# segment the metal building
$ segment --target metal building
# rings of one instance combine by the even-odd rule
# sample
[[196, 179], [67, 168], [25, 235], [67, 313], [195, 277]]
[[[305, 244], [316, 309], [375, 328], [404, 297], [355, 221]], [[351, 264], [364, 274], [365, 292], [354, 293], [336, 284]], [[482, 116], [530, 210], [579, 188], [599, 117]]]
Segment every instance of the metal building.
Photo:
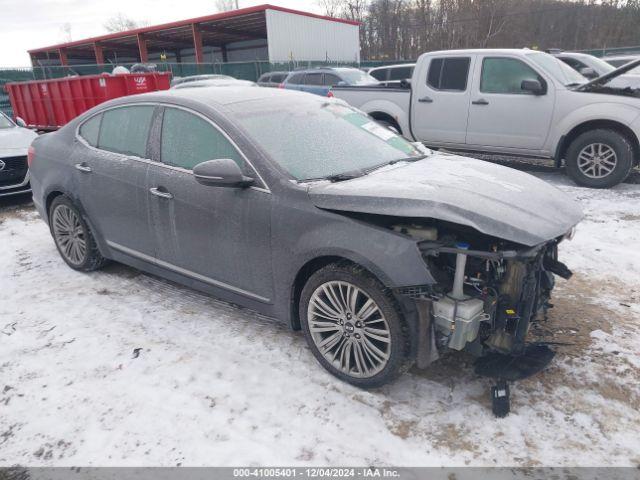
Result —
[[35, 49], [29, 51], [33, 66], [65, 66], [95, 64], [146, 62], [202, 63], [225, 62], [266, 61], [272, 62], [305, 61], [360, 62], [359, 22], [333, 18], [271, 5], [262, 5], [155, 26], [142, 28]]

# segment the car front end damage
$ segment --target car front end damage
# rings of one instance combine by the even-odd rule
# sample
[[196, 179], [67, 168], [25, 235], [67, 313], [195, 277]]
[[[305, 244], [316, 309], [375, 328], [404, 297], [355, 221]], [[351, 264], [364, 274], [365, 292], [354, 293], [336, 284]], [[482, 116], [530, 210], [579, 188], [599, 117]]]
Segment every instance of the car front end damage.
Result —
[[[394, 225], [393, 229], [414, 238], [424, 261], [436, 282], [432, 284], [398, 288], [396, 294], [413, 302], [417, 315], [416, 366], [424, 369], [447, 352], [464, 351], [476, 357], [476, 373], [498, 380], [500, 387], [494, 387], [495, 391], [509, 392], [506, 381], [515, 381], [532, 375], [543, 369], [555, 355], [547, 346], [538, 342], [528, 342], [527, 337], [532, 326], [546, 319], [556, 275], [567, 280], [573, 274], [558, 258], [558, 243], [573, 236], [574, 227], [563, 236], [529, 247], [474, 232], [466, 227], [430, 222], [422, 225]], [[508, 394], [501, 412], [508, 411]], [[494, 405], [494, 413], [499, 414], [501, 410]]]

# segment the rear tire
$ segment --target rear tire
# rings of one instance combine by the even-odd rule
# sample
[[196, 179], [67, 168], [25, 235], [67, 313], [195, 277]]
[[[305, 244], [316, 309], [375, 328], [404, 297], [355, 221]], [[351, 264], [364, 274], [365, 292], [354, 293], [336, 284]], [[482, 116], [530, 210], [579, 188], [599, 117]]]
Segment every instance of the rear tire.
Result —
[[107, 261], [101, 254], [89, 227], [79, 210], [67, 196], [61, 195], [54, 199], [49, 210], [49, 222], [50, 230], [57, 248], [62, 258], [72, 269], [87, 272], [101, 268]]
[[627, 137], [613, 130], [607, 129], [597, 129], [583, 133], [573, 140], [567, 151], [566, 160], [567, 173], [578, 185], [594, 188], [607, 188], [617, 185], [626, 179], [633, 167], [633, 146]]
[[307, 282], [302, 292], [299, 307], [299, 316], [306, 340], [313, 354], [323, 367], [339, 379], [361, 388], [376, 388], [392, 381], [403, 371], [408, 357], [409, 345], [406, 324], [397, 303], [389, 291], [372, 275], [361, 267], [350, 264], [331, 264], [314, 273]]

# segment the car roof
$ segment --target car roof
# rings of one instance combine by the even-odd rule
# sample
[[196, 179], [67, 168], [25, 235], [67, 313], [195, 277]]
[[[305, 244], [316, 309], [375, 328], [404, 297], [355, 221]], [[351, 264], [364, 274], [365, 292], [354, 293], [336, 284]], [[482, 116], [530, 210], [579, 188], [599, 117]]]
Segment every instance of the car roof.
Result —
[[434, 51], [424, 53], [423, 56], [444, 55], [449, 55], [453, 54], [457, 55], [468, 54], [512, 54], [521, 55], [531, 53], [547, 53], [542, 51], [525, 48], [515, 49], [458, 49]]
[[[127, 97], [121, 97], [124, 99], [131, 99], [139, 102], [147, 100], [160, 101], [164, 99], [173, 100], [185, 99], [202, 103], [206, 105], [220, 105], [222, 106], [245, 102], [267, 99], [277, 97], [291, 97], [292, 99], [296, 97], [307, 99], [311, 96], [307, 93], [284, 89], [261, 88], [253, 86], [237, 86], [223, 86], [212, 88], [195, 88], [173, 89], [143, 94]], [[321, 100], [327, 100], [322, 97], [317, 97]]]
[[403, 64], [397, 64], [389, 65], [374, 67], [369, 70], [369, 74], [372, 71], [386, 69], [398, 68], [415, 67], [416, 63], [405, 63]]

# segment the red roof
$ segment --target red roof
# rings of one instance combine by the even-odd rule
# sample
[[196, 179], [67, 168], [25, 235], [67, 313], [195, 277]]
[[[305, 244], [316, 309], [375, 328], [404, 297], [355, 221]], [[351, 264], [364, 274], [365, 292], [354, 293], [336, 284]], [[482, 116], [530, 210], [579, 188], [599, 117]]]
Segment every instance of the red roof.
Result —
[[360, 22], [330, 17], [268, 4], [245, 8], [179, 21], [154, 26], [146, 27], [89, 38], [30, 50], [28, 51], [30, 54], [54, 50], [62, 48], [91, 44], [95, 42], [134, 36], [140, 34], [163, 31], [168, 29], [217, 20], [223, 20], [268, 10], [273, 10], [320, 19], [325, 20], [359, 26]]

